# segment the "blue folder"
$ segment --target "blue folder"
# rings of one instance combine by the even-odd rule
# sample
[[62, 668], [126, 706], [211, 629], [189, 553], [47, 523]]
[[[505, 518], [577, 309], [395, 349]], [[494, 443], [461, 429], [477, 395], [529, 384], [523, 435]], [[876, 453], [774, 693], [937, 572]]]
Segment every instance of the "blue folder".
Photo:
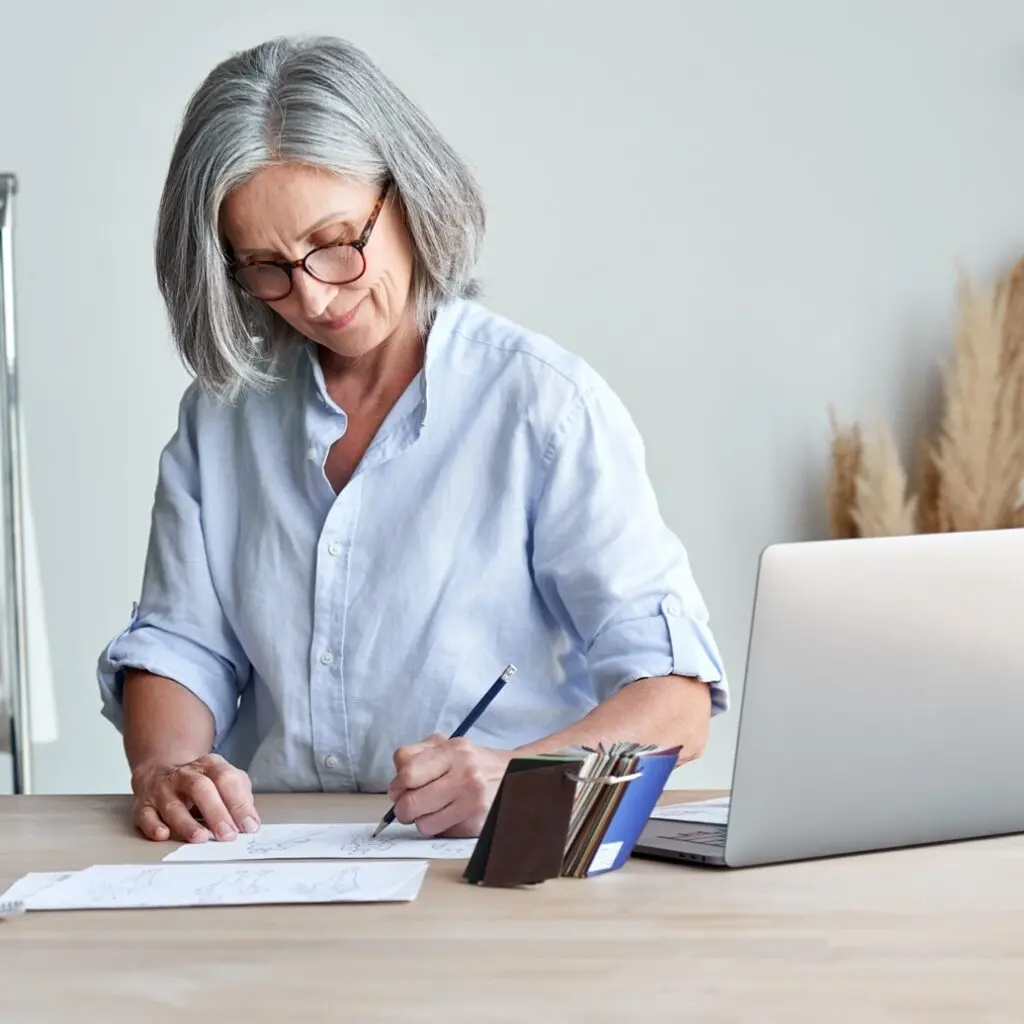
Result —
[[676, 764], [679, 747], [640, 755], [635, 770], [641, 774], [639, 778], [619, 784], [624, 790], [612, 817], [587, 869], [587, 878], [621, 868], [631, 854], [634, 846], [655, 807]]

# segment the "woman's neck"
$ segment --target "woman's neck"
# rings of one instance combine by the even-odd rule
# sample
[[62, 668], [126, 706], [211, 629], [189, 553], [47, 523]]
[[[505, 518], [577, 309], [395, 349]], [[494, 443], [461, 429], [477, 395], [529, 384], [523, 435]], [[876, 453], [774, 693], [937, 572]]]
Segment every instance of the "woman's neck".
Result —
[[390, 406], [406, 388], [423, 366], [424, 354], [424, 343], [418, 331], [407, 329], [396, 332], [369, 352], [357, 357], [347, 357], [321, 346], [318, 352], [327, 392], [338, 406], [350, 413], [384, 403]]

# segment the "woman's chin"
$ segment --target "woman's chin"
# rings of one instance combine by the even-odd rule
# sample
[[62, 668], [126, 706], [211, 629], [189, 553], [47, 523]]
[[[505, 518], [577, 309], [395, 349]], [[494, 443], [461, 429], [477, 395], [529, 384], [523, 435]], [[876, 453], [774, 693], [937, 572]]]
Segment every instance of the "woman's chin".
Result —
[[376, 336], [376, 332], [369, 331], [364, 329], [360, 330], [354, 326], [338, 331], [319, 331], [313, 339], [322, 347], [330, 352], [347, 359], [355, 359], [368, 354], [378, 348], [381, 343], [382, 339]]

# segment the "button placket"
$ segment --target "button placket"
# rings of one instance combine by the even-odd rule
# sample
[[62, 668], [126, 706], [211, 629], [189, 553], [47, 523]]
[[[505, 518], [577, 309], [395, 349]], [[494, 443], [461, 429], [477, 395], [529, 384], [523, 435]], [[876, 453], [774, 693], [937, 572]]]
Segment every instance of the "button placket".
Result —
[[348, 560], [351, 554], [350, 539], [355, 530], [360, 504], [361, 482], [355, 476], [335, 498], [325, 518], [317, 547], [315, 628], [311, 640], [313, 669], [310, 681], [310, 697], [313, 720], [312, 740], [323, 787], [332, 790], [354, 788], [356, 783], [349, 733], [347, 684], [344, 662], [344, 649], [347, 612]]

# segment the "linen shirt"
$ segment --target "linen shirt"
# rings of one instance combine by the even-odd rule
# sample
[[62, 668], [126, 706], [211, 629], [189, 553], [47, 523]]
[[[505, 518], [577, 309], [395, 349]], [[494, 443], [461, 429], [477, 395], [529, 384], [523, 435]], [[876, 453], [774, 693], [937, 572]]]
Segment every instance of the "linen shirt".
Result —
[[161, 454], [141, 590], [130, 619], [99, 655], [98, 672], [103, 714], [121, 730], [122, 669], [130, 665], [179, 682], [209, 706], [215, 721], [214, 749], [249, 773], [255, 790], [384, 791], [392, 779], [395, 748], [455, 728], [506, 665], [518, 671], [468, 734], [476, 742], [506, 749], [539, 739], [574, 722], [632, 680], [675, 673], [708, 681], [715, 715], [730, 704], [725, 673], [684, 545], [665, 524], [645, 468], [644, 445], [624, 404], [590, 365], [551, 340], [466, 300], [442, 305], [425, 342], [424, 366], [393, 407], [345, 487], [336, 495], [323, 472], [328, 448], [346, 431], [346, 413], [329, 397], [314, 344], [297, 344], [282, 365], [281, 380], [270, 392], [250, 391], [229, 405], [192, 383], [181, 399], [177, 428]]

